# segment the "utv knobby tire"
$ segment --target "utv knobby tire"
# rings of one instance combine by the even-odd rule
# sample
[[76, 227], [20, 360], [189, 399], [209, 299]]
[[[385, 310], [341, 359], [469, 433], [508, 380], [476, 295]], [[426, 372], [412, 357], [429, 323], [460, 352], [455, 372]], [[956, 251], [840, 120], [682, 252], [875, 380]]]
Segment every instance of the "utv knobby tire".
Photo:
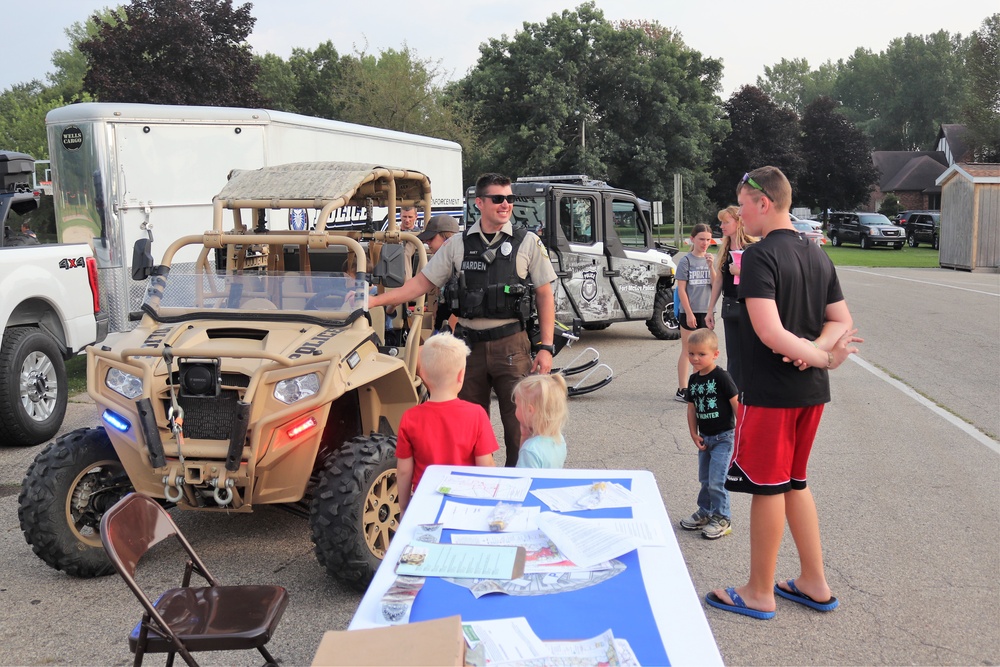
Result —
[[676, 340], [680, 338], [680, 328], [674, 312], [673, 290], [658, 289], [655, 297], [652, 317], [646, 323], [648, 329], [653, 336], [660, 340]]
[[68, 399], [66, 373], [63, 357], [56, 341], [42, 330], [34, 327], [10, 327], [3, 334], [3, 342], [0, 351], [0, 444], [23, 446], [37, 445], [54, 437], [59, 430], [65, 415]]
[[590, 331], [598, 331], [607, 329], [611, 326], [611, 322], [592, 322], [582, 324], [582, 329]]
[[52, 442], [38, 454], [28, 469], [19, 497], [18, 518], [26, 540], [36, 555], [53, 568], [78, 577], [93, 577], [111, 574], [115, 571], [101, 544], [99, 524], [104, 513], [133, 488], [107, 435], [102, 428], [83, 428], [74, 431]]
[[396, 481], [395, 437], [377, 434], [355, 438], [345, 443], [325, 465], [313, 495], [310, 511], [310, 522], [317, 559], [330, 575], [361, 591], [366, 589], [379, 566], [399, 523], [399, 508]]

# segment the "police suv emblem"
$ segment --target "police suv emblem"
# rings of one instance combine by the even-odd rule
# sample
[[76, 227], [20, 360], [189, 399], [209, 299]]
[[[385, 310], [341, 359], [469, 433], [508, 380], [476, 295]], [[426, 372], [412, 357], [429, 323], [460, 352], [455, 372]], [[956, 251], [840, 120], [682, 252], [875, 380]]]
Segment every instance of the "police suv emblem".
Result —
[[598, 290], [597, 282], [596, 280], [597, 274], [596, 270], [591, 269], [582, 271], [583, 281], [581, 293], [584, 299], [591, 301], [596, 297]]
[[500, 252], [504, 257], [508, 257], [511, 253], [513, 248], [509, 241], [504, 241], [500, 247]]

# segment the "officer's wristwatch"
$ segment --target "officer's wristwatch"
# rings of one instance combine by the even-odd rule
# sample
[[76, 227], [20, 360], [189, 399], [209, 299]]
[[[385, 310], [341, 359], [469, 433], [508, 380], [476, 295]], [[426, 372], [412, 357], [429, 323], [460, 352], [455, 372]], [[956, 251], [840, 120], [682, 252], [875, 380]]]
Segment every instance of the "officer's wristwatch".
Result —
[[535, 345], [537, 351], [545, 350], [554, 356], [555, 352], [555, 348], [553, 344], [540, 344]]

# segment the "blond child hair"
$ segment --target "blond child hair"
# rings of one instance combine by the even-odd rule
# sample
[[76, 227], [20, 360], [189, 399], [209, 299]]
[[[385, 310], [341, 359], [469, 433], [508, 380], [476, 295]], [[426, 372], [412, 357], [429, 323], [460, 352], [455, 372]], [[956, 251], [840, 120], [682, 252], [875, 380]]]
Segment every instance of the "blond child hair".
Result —
[[550, 374], [546, 375], [530, 375], [523, 378], [516, 384], [513, 393], [515, 401], [519, 400], [522, 405], [531, 407], [526, 413], [531, 423], [527, 425], [533, 435], [556, 437], [560, 436], [568, 418], [567, 398], [568, 394], [566, 381], [561, 374]]
[[688, 340], [689, 347], [693, 345], [704, 345], [713, 351], [717, 351], [719, 348], [717, 335], [713, 330], [705, 328], [700, 328], [691, 333]]
[[432, 391], [436, 388], [443, 388], [456, 379], [464, 370], [466, 366], [466, 359], [471, 351], [464, 341], [456, 337], [449, 332], [443, 332], [432, 336], [421, 346], [419, 358], [420, 376]]

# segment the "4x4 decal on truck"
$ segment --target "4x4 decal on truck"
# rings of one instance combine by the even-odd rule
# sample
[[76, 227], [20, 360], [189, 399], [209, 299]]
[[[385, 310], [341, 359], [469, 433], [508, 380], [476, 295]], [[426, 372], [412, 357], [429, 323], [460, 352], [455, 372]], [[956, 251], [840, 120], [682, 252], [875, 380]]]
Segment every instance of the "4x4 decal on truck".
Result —
[[77, 258], [64, 258], [58, 263], [58, 267], [62, 269], [84, 268], [86, 265], [86, 260], [82, 257]]

